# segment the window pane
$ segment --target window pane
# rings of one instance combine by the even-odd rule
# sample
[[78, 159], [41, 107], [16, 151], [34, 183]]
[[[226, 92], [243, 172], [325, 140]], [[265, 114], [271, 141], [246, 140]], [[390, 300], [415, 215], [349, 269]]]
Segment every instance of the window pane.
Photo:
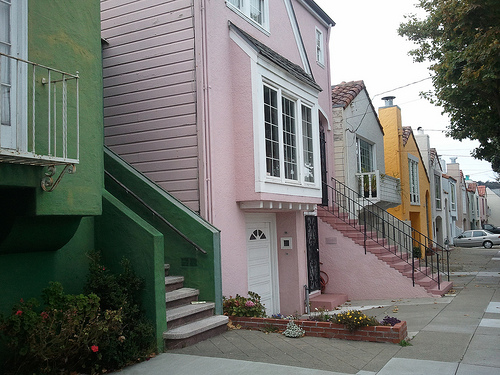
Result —
[[[11, 113], [10, 115], [11, 91], [11, 60], [5, 57], [0, 57], [1, 70], [0, 83], [0, 88], [2, 96], [2, 102], [0, 103], [1, 113], [0, 123], [3, 125], [10, 125]], [[5, 2], [0, 2], [0, 52], [10, 55], [11, 54], [10, 15], [10, 10], [11, 8], [10, 1]]]
[[361, 139], [357, 139], [358, 143], [358, 168], [361, 169], [357, 172], [365, 173], [374, 171], [373, 160], [373, 145]]
[[295, 102], [283, 97], [282, 100], [282, 107], [283, 111], [282, 115], [284, 144], [283, 145], [284, 157], [285, 179], [298, 180], [297, 165], [297, 160], [296, 135]]
[[242, 5], [242, 0], [229, 0], [230, 3], [239, 9], [241, 9]]
[[314, 182], [314, 157], [313, 150], [312, 127], [312, 121], [311, 108], [302, 105], [302, 122], [303, 144], [304, 171], [304, 180], [307, 182]]
[[262, 25], [263, 23], [263, 1], [265, 0], [250, 0], [250, 18], [254, 20], [256, 22]]
[[278, 114], [277, 101], [277, 92], [268, 87], [264, 86], [264, 103], [265, 125], [266, 155], [266, 171], [268, 176], [280, 177], [279, 146]]

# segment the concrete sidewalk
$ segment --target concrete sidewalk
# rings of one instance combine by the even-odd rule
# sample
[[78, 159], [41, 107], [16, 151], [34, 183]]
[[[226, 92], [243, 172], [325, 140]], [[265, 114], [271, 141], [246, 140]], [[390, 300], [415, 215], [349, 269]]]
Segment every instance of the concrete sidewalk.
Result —
[[269, 374], [282, 375], [370, 374], [389, 375], [419, 374], [432, 375], [500, 374], [500, 252], [496, 249], [471, 248], [467, 249], [457, 248], [451, 252], [450, 259], [451, 279], [454, 283], [454, 294], [440, 298], [412, 299], [384, 301], [354, 301], [343, 308], [364, 310], [366, 314], [381, 319], [387, 315], [407, 321], [411, 346], [308, 337], [293, 339], [275, 333], [267, 334], [258, 331], [232, 330], [216, 337], [187, 348], [170, 351], [148, 361], [122, 370], [123, 374], [166, 374], [170, 375], [191, 374]]

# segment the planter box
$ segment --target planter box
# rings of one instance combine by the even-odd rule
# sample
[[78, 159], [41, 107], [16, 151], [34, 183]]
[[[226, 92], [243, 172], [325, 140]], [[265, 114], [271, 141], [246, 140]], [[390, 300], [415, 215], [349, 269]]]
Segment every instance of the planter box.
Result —
[[[294, 320], [295, 324], [303, 329], [306, 336], [320, 337], [342, 339], [361, 341], [380, 342], [399, 343], [407, 338], [407, 326], [406, 321], [402, 321], [393, 326], [373, 326], [363, 327], [351, 332], [342, 325], [327, 322], [304, 320]], [[239, 325], [245, 329], [250, 329], [263, 330], [267, 327], [271, 326], [275, 327], [281, 331], [285, 330], [289, 320], [283, 319], [262, 318], [248, 317], [240, 317], [230, 316], [229, 318], [234, 325]]]

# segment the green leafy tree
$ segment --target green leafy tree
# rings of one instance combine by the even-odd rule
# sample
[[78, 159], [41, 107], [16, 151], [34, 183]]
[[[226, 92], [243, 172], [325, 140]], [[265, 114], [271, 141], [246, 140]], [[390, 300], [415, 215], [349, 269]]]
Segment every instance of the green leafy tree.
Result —
[[500, 0], [419, 0], [416, 6], [426, 12], [426, 16], [423, 20], [413, 14], [405, 17], [407, 22], [400, 24], [399, 33], [415, 43], [418, 47], [408, 53], [418, 62], [430, 61], [434, 92], [423, 94], [435, 104], [441, 106], [451, 119], [447, 134], [456, 140], [471, 139], [479, 140], [480, 144], [472, 153], [474, 157], [489, 161], [494, 171], [500, 173]]

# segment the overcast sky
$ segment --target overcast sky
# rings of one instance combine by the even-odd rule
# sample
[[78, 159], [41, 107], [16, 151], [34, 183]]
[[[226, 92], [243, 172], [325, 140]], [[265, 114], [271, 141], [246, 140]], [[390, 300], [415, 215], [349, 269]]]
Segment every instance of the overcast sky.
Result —
[[[476, 160], [470, 156], [470, 152], [478, 143], [474, 141], [457, 141], [446, 137], [443, 133], [449, 123], [448, 119], [441, 114], [441, 109], [420, 98], [419, 92], [432, 90], [431, 79], [423, 80], [429, 77], [426, 63], [413, 63], [412, 58], [407, 54], [410, 49], [414, 48], [414, 44], [399, 36], [396, 31], [400, 23], [405, 21], [404, 15], [420, 12], [414, 5], [417, 0], [353, 0], [349, 1], [329, 0], [314, 0], [336, 23], [331, 32], [330, 46], [332, 85], [343, 81], [364, 80], [368, 92], [375, 108], [383, 106], [382, 96], [390, 95], [397, 96], [393, 103], [401, 107], [403, 126], [411, 126], [415, 132], [421, 126], [430, 137], [431, 146], [449, 163], [451, 157], [456, 157], [465, 175], [469, 175], [472, 180], [479, 181], [494, 180], [495, 176], [488, 162]], [[423, 79], [421, 83], [411, 84]]]

